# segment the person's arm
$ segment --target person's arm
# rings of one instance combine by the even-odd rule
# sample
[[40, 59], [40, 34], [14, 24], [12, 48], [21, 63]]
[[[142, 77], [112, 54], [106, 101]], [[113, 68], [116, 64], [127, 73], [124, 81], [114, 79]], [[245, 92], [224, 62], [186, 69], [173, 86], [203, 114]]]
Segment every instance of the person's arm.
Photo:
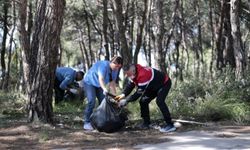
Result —
[[106, 83], [105, 82], [105, 78], [107, 71], [107, 67], [106, 67], [102, 65], [98, 66], [98, 67], [96, 71], [98, 76], [98, 78], [99, 84], [102, 89], [104, 93], [107, 93]]
[[125, 97], [129, 95], [131, 93], [135, 86], [135, 83], [129, 80], [128, 83], [122, 93], [123, 93]]
[[142, 93], [135, 92], [135, 93], [130, 96], [127, 98], [127, 102], [131, 102], [136, 101], [141, 95], [142, 97]]
[[59, 87], [64, 90], [69, 90], [68, 85], [70, 84], [71, 78], [69, 77], [65, 77], [65, 78], [61, 83]]
[[115, 100], [120, 101], [122, 99], [123, 99], [131, 93], [135, 86], [135, 82], [134, 84], [133, 82], [129, 80], [126, 86], [122, 92], [123, 93], [115, 97]]
[[77, 89], [71, 88], [69, 86], [74, 80], [74, 74], [71, 72], [69, 72], [64, 75], [64, 79], [61, 83], [59, 87], [64, 90], [66, 90], [74, 94], [78, 94], [79, 93]]
[[[123, 107], [127, 105], [129, 103], [127, 102], [132, 102], [137, 100], [138, 98], [142, 96], [143, 93], [139, 92], [138, 93], [138, 88], [137, 91], [133, 94], [127, 98], [125, 99], [120, 99], [119, 102], [118, 106], [121, 107]], [[123, 95], [125, 95], [124, 93]]]
[[98, 78], [100, 85], [103, 90], [103, 91], [107, 92], [107, 90], [105, 86], [104, 77], [100, 75], [99, 74]]
[[110, 90], [112, 94], [116, 94], [116, 84], [115, 80], [111, 81], [109, 84]]

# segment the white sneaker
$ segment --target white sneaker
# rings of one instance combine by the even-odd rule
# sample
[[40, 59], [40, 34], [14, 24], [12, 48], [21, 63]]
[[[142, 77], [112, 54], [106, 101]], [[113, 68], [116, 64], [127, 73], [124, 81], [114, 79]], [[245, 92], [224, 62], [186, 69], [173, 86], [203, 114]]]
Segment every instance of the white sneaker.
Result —
[[84, 123], [83, 129], [84, 128], [86, 130], [92, 131], [93, 130], [94, 130], [91, 124], [92, 123]]
[[165, 132], [166, 133], [176, 131], [176, 127], [173, 125], [167, 125], [167, 126], [159, 129], [160, 132]]

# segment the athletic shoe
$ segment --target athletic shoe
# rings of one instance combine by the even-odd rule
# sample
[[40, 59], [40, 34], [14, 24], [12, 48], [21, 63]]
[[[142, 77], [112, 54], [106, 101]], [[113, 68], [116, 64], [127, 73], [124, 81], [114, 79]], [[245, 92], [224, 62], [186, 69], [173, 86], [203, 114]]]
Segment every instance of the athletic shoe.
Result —
[[92, 123], [84, 123], [83, 129], [84, 128], [86, 130], [90, 131], [94, 130], [94, 129], [91, 124]]
[[173, 125], [168, 125], [164, 127], [159, 129], [160, 132], [166, 132], [164, 133], [172, 132], [176, 130], [176, 127]]

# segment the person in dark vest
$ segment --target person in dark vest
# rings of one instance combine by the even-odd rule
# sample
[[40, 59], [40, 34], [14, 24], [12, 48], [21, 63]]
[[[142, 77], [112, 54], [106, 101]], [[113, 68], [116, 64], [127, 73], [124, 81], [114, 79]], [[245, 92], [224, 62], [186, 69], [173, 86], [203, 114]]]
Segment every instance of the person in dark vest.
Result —
[[[125, 106], [129, 102], [135, 101], [139, 98], [140, 98], [139, 103], [140, 104], [141, 116], [143, 120], [143, 123], [138, 127], [143, 128], [149, 128], [151, 123], [150, 119], [149, 110], [149, 104], [155, 97], [156, 99], [156, 103], [160, 110], [163, 116], [166, 123], [166, 125], [159, 130], [162, 132], [171, 132], [176, 130], [175, 126], [173, 124], [169, 110], [165, 102], [166, 97], [168, 94], [171, 87], [171, 80], [168, 75], [160, 71], [150, 67], [145, 67], [138, 64], [134, 64], [123, 67], [123, 70], [125, 74], [129, 79], [129, 80], [121, 94], [115, 97], [116, 100], [119, 101], [119, 106], [121, 107]], [[136, 92], [129, 96], [128, 95], [132, 92], [135, 87], [137, 87], [137, 88]]]

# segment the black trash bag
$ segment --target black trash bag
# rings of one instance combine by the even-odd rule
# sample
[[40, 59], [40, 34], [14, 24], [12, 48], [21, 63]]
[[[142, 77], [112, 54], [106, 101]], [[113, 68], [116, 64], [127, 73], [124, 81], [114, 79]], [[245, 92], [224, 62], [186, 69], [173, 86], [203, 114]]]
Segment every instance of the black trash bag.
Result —
[[105, 97], [101, 103], [98, 107], [92, 114], [90, 118], [90, 119], [92, 126], [100, 132], [104, 132], [109, 133], [115, 132], [119, 130], [125, 125], [125, 121], [129, 118], [127, 118], [127, 112], [126, 114], [124, 110], [123, 112], [123, 108], [119, 108], [113, 99], [109, 98], [110, 97]]

